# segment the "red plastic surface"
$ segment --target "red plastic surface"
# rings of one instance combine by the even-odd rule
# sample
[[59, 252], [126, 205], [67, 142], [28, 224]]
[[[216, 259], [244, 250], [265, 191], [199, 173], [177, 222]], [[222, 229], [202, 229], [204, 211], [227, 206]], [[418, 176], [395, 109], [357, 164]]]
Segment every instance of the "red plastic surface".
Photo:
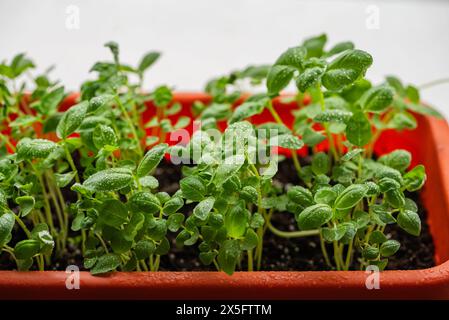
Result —
[[[380, 289], [368, 290], [365, 285], [368, 275], [364, 271], [256, 272], [236, 272], [232, 277], [219, 272], [139, 272], [127, 273], [117, 272], [101, 277], [93, 277], [87, 272], [80, 272], [80, 290], [68, 290], [65, 285], [68, 274], [64, 272], [28, 272], [0, 271], [0, 299], [346, 299], [449, 299], [449, 128], [446, 121], [422, 116], [417, 116], [419, 125], [417, 130], [400, 132], [388, 131], [382, 135], [375, 147], [376, 153], [381, 154], [400, 148], [407, 149], [413, 154], [414, 164], [422, 163], [426, 166], [428, 179], [421, 196], [428, 213], [428, 221], [435, 245], [437, 267], [421, 270], [385, 271], [380, 274]], [[182, 115], [190, 115], [190, 106], [196, 100], [208, 101], [209, 97], [203, 94], [178, 93], [174, 99], [183, 105]], [[295, 103], [283, 105], [278, 99], [273, 105], [285, 120], [291, 119], [289, 114]], [[255, 122], [272, 120], [268, 113], [253, 118]], [[67, 105], [73, 104], [75, 96], [71, 101], [66, 101]], [[153, 112], [150, 106], [146, 118]]]

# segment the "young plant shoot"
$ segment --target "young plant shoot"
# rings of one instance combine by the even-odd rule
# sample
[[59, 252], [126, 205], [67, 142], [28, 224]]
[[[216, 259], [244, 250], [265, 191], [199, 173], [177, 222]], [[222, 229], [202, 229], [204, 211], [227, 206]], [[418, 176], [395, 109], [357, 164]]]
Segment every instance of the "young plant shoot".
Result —
[[[122, 63], [118, 45], [113, 41], [105, 45], [112, 54], [112, 61], [95, 63], [91, 70], [97, 77], [83, 83], [76, 103], [68, 108], [64, 102], [68, 94], [59, 82], [50, 80], [51, 69], [37, 76], [30, 76], [35, 64], [22, 53], [0, 65], [0, 261], [14, 261], [17, 270], [53, 270], [63, 266], [64, 257], [82, 255], [82, 267], [95, 275], [115, 271], [157, 271], [161, 269], [161, 257], [172, 252], [194, 251], [198, 260], [207, 268], [232, 274], [237, 270], [263, 270], [264, 240], [268, 232], [280, 238], [316, 237], [328, 270], [352, 270], [374, 265], [383, 270], [402, 244], [387, 231], [395, 224], [406, 233], [419, 238], [422, 222], [412, 195], [422, 188], [426, 180], [425, 168], [421, 165], [412, 166], [412, 153], [400, 149], [381, 155], [375, 153], [375, 145], [384, 130], [414, 130], [417, 126], [416, 114], [440, 117], [437, 112], [421, 103], [418, 89], [389, 75], [382, 84], [373, 84], [364, 77], [373, 62], [373, 57], [350, 42], [343, 42], [327, 49], [327, 35], [319, 35], [284, 51], [272, 65], [252, 66], [212, 80], [205, 87], [211, 99], [182, 106], [169, 86], [160, 86], [149, 92], [144, 89], [144, 75], [160, 56], [158, 52], [148, 52], [135, 67]], [[176, 181], [177, 191], [165, 192], [161, 189], [158, 169], [167, 175], [162, 166], [182, 167], [182, 177]], [[278, 166], [286, 157], [291, 157], [294, 167], [290, 175], [295, 182], [279, 185], [276, 181]], [[201, 123], [185, 144], [172, 145], [171, 133], [191, 127], [193, 120]], [[296, 224], [288, 231], [278, 229], [273, 221], [278, 214], [294, 215]], [[258, 86], [265, 84], [263, 92], [252, 95], [244, 94], [241, 88], [245, 81]], [[280, 115], [283, 102], [295, 104], [289, 119]], [[293, 96], [280, 95], [292, 82], [296, 88]], [[252, 121], [263, 112], [268, 116], [268, 122]]]

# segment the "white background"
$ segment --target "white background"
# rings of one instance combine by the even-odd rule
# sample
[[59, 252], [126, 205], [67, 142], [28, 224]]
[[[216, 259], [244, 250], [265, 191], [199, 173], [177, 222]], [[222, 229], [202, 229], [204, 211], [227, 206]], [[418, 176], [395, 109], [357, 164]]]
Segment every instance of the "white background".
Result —
[[[77, 90], [82, 80], [92, 76], [87, 72], [95, 61], [110, 58], [109, 52], [102, 45], [109, 40], [115, 40], [120, 44], [122, 61], [136, 64], [144, 52], [151, 50], [163, 51], [163, 57], [147, 75], [146, 86], [149, 90], [159, 84], [169, 84], [180, 90], [201, 90], [208, 79], [251, 63], [272, 63], [286, 47], [297, 45], [304, 38], [324, 32], [328, 34], [331, 43], [346, 40], [354, 41], [357, 47], [371, 53], [375, 61], [368, 74], [369, 79], [379, 82], [386, 74], [396, 74], [406, 81], [418, 85], [435, 79], [449, 77], [449, 1], [305, 1], [283, 0], [262, 1], [250, 0], [158, 0], [148, 1], [126, 0], [20, 0], [0, 0], [0, 60], [9, 59], [17, 52], [27, 52], [43, 70], [54, 63], [57, 67], [52, 76], [62, 80], [68, 89]], [[449, 116], [449, 84], [423, 90], [423, 98]], [[79, 9], [79, 29], [70, 29], [65, 26], [69, 16], [68, 9], [72, 4]], [[367, 21], [378, 8], [379, 15], [379, 29], [367, 29]]]

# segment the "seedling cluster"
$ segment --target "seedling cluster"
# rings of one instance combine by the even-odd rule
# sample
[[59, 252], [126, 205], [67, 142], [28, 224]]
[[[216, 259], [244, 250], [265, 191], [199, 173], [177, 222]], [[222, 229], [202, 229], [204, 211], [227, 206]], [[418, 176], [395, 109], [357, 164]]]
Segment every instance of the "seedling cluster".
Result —
[[[373, 61], [371, 55], [355, 48], [351, 42], [340, 43], [326, 50], [327, 37], [321, 34], [283, 52], [272, 66], [253, 66], [210, 81], [205, 88], [212, 98], [211, 103], [195, 102], [192, 107], [193, 119], [202, 123], [186, 145], [169, 146], [168, 136], [174, 131], [190, 126], [192, 118], [178, 115], [176, 122], [171, 120], [183, 107], [173, 100], [171, 87], [162, 86], [149, 93], [142, 89], [144, 73], [160, 56], [156, 51], [146, 54], [136, 68], [120, 61], [118, 44], [107, 42], [113, 58], [111, 62], [98, 62], [91, 68], [97, 77], [82, 84], [78, 103], [65, 110], [60, 106], [67, 94], [63, 86], [50, 79], [49, 71], [34, 78], [28, 73], [35, 65], [23, 53], [0, 65], [0, 147], [0, 246], [2, 253], [15, 261], [19, 270], [52, 269], [55, 261], [66, 255], [68, 246], [74, 246], [82, 252], [85, 268], [95, 275], [113, 271], [159, 271], [161, 256], [170, 253], [173, 238], [178, 247], [195, 246], [200, 262], [230, 274], [237, 270], [262, 270], [263, 241], [267, 231], [281, 237], [320, 237], [322, 253], [329, 269], [344, 270], [371, 265], [384, 269], [401, 244], [386, 232], [386, 225], [396, 224], [406, 232], [419, 237], [421, 224], [416, 203], [408, 195], [421, 189], [426, 179], [425, 169], [421, 164], [410, 169], [411, 155], [407, 150], [397, 150], [377, 158], [373, 151], [375, 143], [385, 129], [412, 130], [418, 125], [413, 113], [440, 116], [435, 111], [421, 104], [418, 90], [412, 85], [405, 86], [396, 77], [387, 77], [384, 83], [374, 86], [364, 76]], [[179, 182], [179, 190], [171, 194], [159, 191], [159, 180], [153, 175], [163, 160], [180, 154], [190, 162], [182, 167], [183, 178]], [[272, 182], [282, 157], [273, 157], [269, 151], [269, 161], [256, 155], [267, 148], [287, 149], [292, 158], [300, 184], [280, 186]], [[295, 82], [297, 93], [293, 96], [281, 96], [284, 101], [295, 102], [294, 125], [288, 127], [271, 103], [290, 82]], [[271, 224], [272, 216], [286, 211], [295, 217], [297, 231], [281, 231]], [[255, 85], [266, 84], [265, 92], [247, 97], [238, 89], [240, 81], [248, 81]], [[250, 118], [265, 111], [271, 114], [273, 120], [257, 125], [253, 125]], [[150, 119], [143, 121], [149, 100], [157, 110]], [[212, 136], [208, 130], [220, 128], [222, 123], [227, 123], [227, 128]], [[308, 162], [297, 153], [306, 147], [310, 157]], [[28, 92], [30, 81], [34, 89]]]

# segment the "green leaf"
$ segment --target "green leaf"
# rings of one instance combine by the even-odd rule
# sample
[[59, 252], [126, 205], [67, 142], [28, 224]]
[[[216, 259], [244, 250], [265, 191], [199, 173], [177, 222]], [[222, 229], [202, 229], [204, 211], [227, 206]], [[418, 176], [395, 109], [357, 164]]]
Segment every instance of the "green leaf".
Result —
[[330, 206], [331, 206], [335, 203], [334, 202], [337, 197], [337, 193], [330, 187], [324, 187], [320, 189], [315, 193], [314, 197], [314, 201], [318, 204], [326, 204]]
[[153, 98], [154, 104], [158, 107], [166, 106], [172, 101], [173, 97], [172, 91], [166, 86], [161, 86], [157, 88], [156, 89], [153, 94]]
[[329, 157], [326, 153], [322, 152], [321, 152], [314, 154], [312, 161], [311, 168], [312, 166], [312, 170], [315, 175], [326, 174], [329, 172], [330, 168], [330, 161]]
[[256, 188], [252, 186], [244, 186], [240, 192], [240, 197], [246, 201], [256, 204], [258, 200], [258, 192]]
[[151, 239], [155, 241], [159, 241], [163, 239], [165, 236], [167, 232], [167, 222], [165, 219], [161, 219], [157, 218], [158, 219], [151, 219], [147, 231], [147, 236], [151, 238]]
[[395, 169], [401, 172], [403, 172], [410, 166], [412, 157], [410, 152], [400, 149], [392, 152], [388, 154], [382, 156], [377, 160], [381, 163], [385, 165]]
[[34, 256], [39, 253], [40, 249], [40, 242], [36, 240], [32, 239], [27, 239], [29, 240], [24, 240], [19, 242], [15, 245], [14, 252], [16, 258], [20, 260], [30, 259]]
[[370, 142], [372, 136], [371, 125], [368, 119], [365, 114], [361, 112], [356, 112], [347, 123], [346, 132], [347, 138], [349, 142], [356, 146], [360, 147], [364, 146]]
[[329, 64], [325, 73], [322, 78], [322, 84], [329, 90], [338, 91], [355, 82], [359, 78], [364, 75], [366, 71], [371, 65], [373, 60], [370, 54], [360, 50], [353, 50], [346, 50], [342, 53]]
[[385, 192], [396, 189], [400, 189], [401, 186], [400, 183], [393, 179], [388, 177], [384, 177], [378, 181], [379, 190], [382, 192]]
[[138, 69], [139, 72], [142, 73], [157, 61], [161, 54], [158, 52], [156, 52], [152, 51], [154, 52], [149, 52], [144, 55], [139, 64]]
[[398, 189], [392, 189], [385, 192], [385, 199], [389, 205], [390, 204], [393, 208], [403, 208], [405, 205], [405, 197], [402, 191]]
[[388, 263], [388, 259], [381, 259], [377, 260], [369, 260], [368, 263], [369, 265], [373, 265], [378, 267], [379, 269], [379, 271], [383, 271], [387, 265]]
[[304, 207], [308, 207], [312, 205], [313, 203], [313, 196], [309, 189], [299, 186], [294, 186], [288, 190], [287, 195], [290, 200]]
[[114, 99], [114, 96], [109, 94], [102, 94], [104, 95], [96, 96], [89, 100], [89, 105], [87, 111], [89, 113], [95, 112], [96, 111], [101, 108]]
[[309, 128], [306, 128], [302, 136], [303, 142], [308, 146], [313, 147], [326, 139], [327, 138], [323, 135], [318, 133], [314, 130], [308, 127]]
[[47, 93], [42, 97], [40, 103], [34, 108], [36, 109], [41, 113], [46, 115], [50, 115], [56, 111], [58, 106], [61, 102], [64, 97], [64, 87], [59, 87]]
[[399, 213], [397, 217], [397, 222], [400, 227], [407, 232], [415, 236], [419, 236], [421, 231], [421, 221], [419, 215], [415, 212], [407, 210], [404, 210]]
[[307, 50], [307, 58], [316, 57], [321, 57], [323, 54], [323, 50], [325, 45], [327, 41], [327, 35], [325, 34], [321, 34], [321, 35], [306, 39], [303, 43], [303, 45]]
[[17, 118], [13, 121], [9, 123], [9, 127], [13, 128], [18, 127], [25, 127], [30, 126], [37, 121], [39, 121], [39, 118], [31, 115], [23, 115]]
[[73, 106], [65, 112], [60, 120], [56, 129], [57, 136], [62, 139], [66, 139], [70, 135], [76, 131], [83, 121], [87, 113], [87, 110], [89, 106], [89, 102], [84, 101], [74, 106]]
[[159, 182], [155, 177], [151, 176], [146, 176], [139, 178], [139, 183], [142, 187], [146, 188], [155, 189], [159, 187]]
[[0, 216], [0, 248], [1, 248], [7, 243], [10, 238], [12, 229], [13, 229], [15, 222], [14, 212], [6, 212]]
[[250, 250], [254, 249], [257, 245], [259, 241], [259, 237], [258, 236], [253, 229], [248, 229], [246, 232], [246, 233], [241, 244], [241, 249], [244, 250]]
[[301, 69], [303, 68], [303, 64], [306, 57], [307, 52], [306, 48], [302, 46], [297, 46], [299, 47], [294, 47], [290, 48], [287, 50], [276, 60], [275, 65], [286, 66], [292, 67], [297, 69]]
[[342, 162], [349, 161], [355, 157], [356, 156], [364, 152], [364, 149], [358, 148], [356, 148], [348, 152], [340, 159]]
[[139, 164], [137, 168], [137, 176], [140, 177], [146, 176], [156, 168], [162, 160], [168, 147], [168, 145], [164, 143], [155, 146], [146, 153], [144, 157]]
[[97, 262], [95, 265], [90, 271], [92, 275], [96, 275], [106, 273], [112, 271], [114, 271], [120, 264], [120, 257], [115, 254], [106, 254], [98, 258]]
[[187, 116], [180, 116], [178, 120], [174, 126], [174, 129], [181, 129], [186, 127], [190, 124], [191, 120], [191, 118]]
[[388, 84], [393, 87], [400, 97], [401, 96], [405, 96], [405, 89], [400, 79], [394, 76], [387, 76], [386, 79]]
[[200, 261], [205, 265], [210, 265], [214, 260], [217, 255], [218, 254], [214, 251], [210, 251], [206, 252], [201, 252], [199, 255]]
[[324, 239], [329, 242], [338, 241], [343, 238], [346, 233], [347, 228], [345, 224], [340, 224], [338, 225], [330, 228], [326, 227], [327, 228], [322, 228], [322, 234]]
[[87, 179], [83, 182], [83, 187], [92, 192], [108, 192], [117, 191], [126, 187], [133, 182], [133, 178], [132, 173], [129, 169], [123, 168], [110, 168], [98, 172], [92, 175]]
[[161, 210], [161, 204], [159, 199], [153, 194], [149, 192], [141, 191], [139, 192], [135, 192], [129, 199], [128, 204], [131, 211], [140, 212], [147, 214], [155, 214]]
[[163, 238], [160, 243], [157, 247], [155, 251], [155, 254], [158, 255], [164, 255], [168, 253], [170, 249], [170, 244], [167, 238]]
[[243, 237], [246, 231], [248, 223], [249, 216], [249, 212], [243, 206], [237, 205], [230, 209], [227, 213], [225, 217], [225, 224], [227, 232], [229, 237], [235, 238], [237, 239]]
[[314, 117], [314, 121], [321, 123], [331, 122], [336, 123], [347, 123], [352, 116], [352, 112], [336, 109], [338, 110], [326, 110], [321, 112], [317, 115]]
[[266, 83], [269, 97], [277, 96], [281, 90], [287, 86], [291, 80], [294, 74], [295, 70], [293, 67], [280, 65], [274, 65], [270, 70], [267, 79], [267, 83]]
[[294, 135], [290, 134], [286, 133], [288, 134], [282, 134], [271, 138], [270, 141], [270, 145], [273, 146], [278, 146], [289, 149], [293, 150], [297, 150], [301, 149], [304, 145], [303, 141], [298, 137]]
[[10, 67], [12, 71], [13, 75], [13, 78], [15, 78], [22, 74], [22, 73], [28, 69], [33, 68], [36, 66], [34, 64], [30, 59], [26, 58], [26, 57], [24, 53], [20, 53], [15, 56], [12, 61]]
[[50, 233], [47, 225], [43, 223], [36, 225], [33, 229], [31, 233], [31, 238], [40, 242], [40, 248], [39, 252], [42, 254], [51, 254], [52, 251], [55, 245], [55, 244], [54, 240]]
[[381, 244], [380, 250], [380, 254], [384, 257], [389, 257], [393, 255], [398, 251], [400, 247], [400, 243], [398, 241], [394, 240], [389, 240]]
[[123, 231], [123, 235], [125, 239], [126, 240], [132, 242], [135, 238], [138, 233], [142, 228], [144, 226], [145, 218], [144, 214], [143, 214], [139, 212], [134, 212], [131, 217], [130, 221], [129, 222], [125, 227]]
[[369, 240], [370, 244], [381, 244], [388, 240], [386, 236], [380, 231], [376, 230], [377, 231], [373, 231], [373, 232], [370, 236]]
[[383, 86], [374, 87], [365, 92], [360, 99], [360, 105], [365, 112], [371, 112], [380, 113], [384, 111], [388, 107], [392, 104], [394, 95], [394, 91], [391, 86], [385, 85], [381, 85]]
[[407, 109], [416, 113], [417, 113], [425, 115], [429, 115], [440, 119], [444, 119], [444, 116], [437, 110], [429, 106], [420, 104], [421, 103], [408, 103], [407, 105]]
[[184, 204], [184, 202], [182, 198], [178, 196], [174, 196], [173, 198], [164, 203], [163, 212], [168, 215], [170, 215], [178, 211]]
[[241, 121], [254, 115], [259, 114], [264, 110], [267, 102], [267, 99], [261, 99], [263, 100], [253, 101], [249, 101], [245, 102], [236, 108], [233, 113], [229, 121], [230, 124]]
[[20, 196], [22, 197], [17, 197], [15, 200], [18, 205], [20, 206], [20, 216], [23, 217], [27, 216], [33, 209], [35, 205], [35, 201], [34, 197], [30, 196]]
[[167, 226], [169, 230], [173, 232], [177, 232], [182, 225], [182, 224], [184, 221], [184, 215], [181, 213], [175, 213], [171, 215], [170, 215], [167, 220]]
[[209, 197], [199, 202], [193, 210], [193, 215], [202, 221], [206, 221], [209, 215], [209, 214], [213, 207], [215, 202], [215, 198], [213, 197]]
[[325, 68], [321, 67], [310, 67], [312, 68], [308, 68], [303, 72], [296, 78], [296, 85], [298, 89], [302, 92], [304, 92], [311, 87], [312, 87], [321, 81], [321, 77], [322, 77], [325, 71]]
[[419, 103], [420, 101], [420, 95], [419, 91], [415, 86], [409, 85], [406, 88], [406, 95], [412, 103]]
[[377, 247], [371, 246], [366, 246], [362, 251], [362, 256], [366, 259], [377, 259], [377, 258], [379, 255], [379, 250]]
[[338, 54], [347, 50], [354, 49], [354, 45], [352, 42], [346, 41], [348, 42], [342, 42], [338, 43], [332, 47], [329, 51], [326, 52], [325, 57], [330, 57], [334, 55]]
[[245, 162], [245, 157], [242, 155], [237, 154], [237, 155], [228, 156], [220, 163], [216, 170], [213, 182], [214, 182], [216, 186], [221, 186], [229, 179], [237, 173]]
[[156, 247], [153, 241], [144, 239], [137, 242], [134, 250], [136, 254], [137, 259], [140, 260], [146, 259], [150, 257], [155, 251]]
[[117, 139], [116, 135], [114, 131], [111, 127], [101, 124], [100, 124], [98, 125], [97, 125], [93, 132], [93, 137], [92, 135], [94, 145], [98, 149], [100, 149], [108, 145], [111, 146], [116, 146], [117, 144]]
[[329, 205], [323, 204], [316, 204], [305, 209], [298, 215], [297, 220], [299, 228], [303, 230], [307, 230], [314, 229], [318, 228], [327, 223], [331, 219], [333, 214], [332, 209]]
[[236, 240], [226, 240], [219, 249], [219, 253], [217, 258], [220, 268], [226, 273], [230, 275], [234, 273], [237, 262], [239, 258], [241, 252], [239, 242]]
[[16, 148], [17, 156], [17, 160], [30, 160], [40, 158], [46, 158], [53, 151], [57, 148], [57, 144], [52, 141], [44, 139], [38, 139], [23, 138], [17, 145], [17, 150]]
[[199, 178], [194, 176], [188, 176], [180, 181], [180, 186], [182, 193], [183, 197], [189, 200], [196, 201], [200, 201], [203, 199], [206, 192], [206, 188], [205, 186]]
[[425, 167], [422, 165], [417, 165], [410, 171], [406, 173], [403, 177], [404, 181], [404, 185], [408, 192], [413, 192], [421, 189], [423, 185], [424, 185], [427, 178], [425, 170]]
[[128, 212], [127, 208], [121, 201], [113, 199], [109, 199], [104, 201], [99, 208], [99, 217], [103, 223], [109, 226], [113, 227], [118, 228], [124, 224], [127, 220]]
[[71, 172], [70, 172], [62, 174], [57, 173], [53, 174], [55, 175], [56, 182], [58, 187], [63, 188], [67, 186], [68, 184], [72, 182], [75, 177], [77, 173], [78, 172], [73, 171]]
[[401, 111], [394, 114], [393, 118], [388, 123], [387, 127], [391, 129], [402, 130], [406, 129], [411, 130], [416, 129], [417, 127], [417, 122], [415, 117], [411, 114], [405, 111]]
[[366, 186], [363, 184], [353, 184], [346, 188], [338, 197], [335, 202], [334, 207], [339, 210], [344, 210], [352, 208], [360, 202], [366, 194]]

